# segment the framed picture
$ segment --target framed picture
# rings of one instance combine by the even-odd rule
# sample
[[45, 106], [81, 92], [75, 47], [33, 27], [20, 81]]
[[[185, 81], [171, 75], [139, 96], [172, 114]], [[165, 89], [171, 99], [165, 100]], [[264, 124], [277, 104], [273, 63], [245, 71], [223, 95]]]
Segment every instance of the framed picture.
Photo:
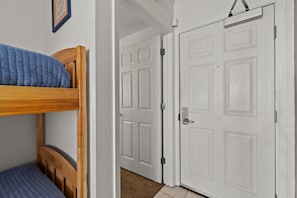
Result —
[[71, 0], [52, 0], [52, 32], [56, 32], [71, 16]]

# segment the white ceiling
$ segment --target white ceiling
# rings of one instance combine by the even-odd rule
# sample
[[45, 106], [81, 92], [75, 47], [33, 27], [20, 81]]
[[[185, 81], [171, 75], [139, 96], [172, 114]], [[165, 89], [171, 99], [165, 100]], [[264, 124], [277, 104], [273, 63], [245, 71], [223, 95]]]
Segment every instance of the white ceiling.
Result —
[[120, 38], [122, 38], [136, 32], [145, 28], [149, 26], [138, 17], [132, 13], [134, 12], [132, 11], [131, 11], [127, 8], [121, 4], [120, 3], [119, 21], [119, 28]]

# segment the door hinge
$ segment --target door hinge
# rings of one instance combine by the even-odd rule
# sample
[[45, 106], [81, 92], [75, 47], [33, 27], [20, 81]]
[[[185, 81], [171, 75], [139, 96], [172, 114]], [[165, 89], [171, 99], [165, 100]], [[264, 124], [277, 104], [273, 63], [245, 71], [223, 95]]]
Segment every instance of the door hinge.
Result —
[[163, 48], [161, 49], [160, 50], [160, 55], [163, 56], [165, 55], [165, 49]]
[[277, 26], [275, 24], [274, 29], [274, 39], [278, 38], [277, 37]]
[[275, 196], [275, 198], [277, 198], [278, 197], [276, 193]]
[[165, 157], [162, 157], [161, 159], [161, 163], [163, 166], [166, 162], [166, 161]]
[[179, 112], [178, 117], [178, 121], [182, 120], [181, 119], [181, 114]]
[[278, 113], [275, 109], [274, 118], [275, 123], [277, 123], [278, 119]]
[[166, 107], [165, 103], [161, 103], [161, 109], [163, 112], [166, 108]]

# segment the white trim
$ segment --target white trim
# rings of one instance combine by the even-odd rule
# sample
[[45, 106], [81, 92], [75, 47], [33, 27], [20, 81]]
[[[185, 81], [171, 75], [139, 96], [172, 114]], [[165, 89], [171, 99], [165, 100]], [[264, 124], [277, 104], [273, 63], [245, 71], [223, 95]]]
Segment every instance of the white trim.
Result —
[[179, 90], [179, 50], [177, 50], [179, 45], [179, 40], [175, 31], [173, 33], [167, 34], [164, 38], [164, 47], [166, 50], [166, 55], [164, 61], [164, 75], [164, 84], [164, 99], [170, 111], [168, 110], [164, 112], [164, 155], [166, 159], [166, 164], [164, 167], [164, 183], [172, 187], [176, 185], [180, 186], [180, 159], [179, 126], [178, 116], [179, 112], [179, 97], [180, 99]]
[[150, 1], [144, 0], [146, 1], [130, 0], [121, 0], [121, 4], [132, 11], [133, 12], [145, 22], [148, 24], [161, 34], [162, 33], [167, 32], [171, 32], [172, 30], [172, 23], [173, 9], [171, 12], [170, 8], [173, 7], [174, 2], [172, 1], [165, 1], [161, 2], [155, 1]]
[[[286, 0], [270, 1], [260, 4], [264, 6], [275, 2], [276, 11], [275, 16], [278, 29], [278, 37], [276, 41], [276, 108], [278, 111], [278, 123], [276, 127], [276, 164], [277, 168], [276, 173], [276, 192], [279, 198], [293, 198], [295, 195], [295, 127], [294, 117], [295, 119], [294, 88], [294, 0]], [[174, 41], [175, 50], [174, 53], [175, 58], [174, 65], [174, 88], [172, 92], [168, 88], [167, 96], [172, 96], [177, 99], [174, 102], [173, 116], [179, 112], [179, 39], [179, 35], [183, 32], [190, 31], [192, 28], [182, 29], [178, 28], [175, 30]], [[180, 185], [180, 154], [178, 149], [174, 150], [167, 150], [166, 154], [168, 163], [169, 162], [175, 161], [175, 165], [167, 170], [167, 174], [175, 175], [176, 177], [167, 178], [166, 184]], [[174, 130], [174, 138], [168, 139], [166, 145], [175, 145], [175, 148], [180, 148], [179, 137], [179, 122], [175, 119]], [[193, 25], [192, 29], [216, 22], [225, 18], [225, 15], [214, 19], [207, 20], [206, 23]], [[261, 5], [254, 5], [255, 8]], [[168, 83], [170, 83], [170, 78], [168, 78]], [[171, 132], [167, 131], [165, 132], [168, 134]], [[168, 157], [173, 156], [171, 159]]]
[[295, 130], [294, 115], [295, 111], [294, 102], [294, 0], [290, 0], [280, 1], [282, 0], [276, 2], [276, 24], [278, 28], [278, 37], [276, 41], [276, 69], [277, 73], [276, 80], [276, 108], [278, 111], [278, 119], [276, 139], [276, 164], [277, 168], [276, 175], [276, 190], [278, 197], [289, 198], [293, 198], [295, 195], [295, 188], [294, 190], [295, 180], [294, 176], [295, 174], [295, 153], [294, 149], [295, 145]]
[[173, 44], [174, 34], [172, 33], [163, 36], [163, 46], [166, 50], [166, 53], [164, 57], [163, 68], [163, 82], [164, 80], [163, 87], [163, 98], [166, 105], [166, 108], [163, 115], [164, 115], [163, 123], [164, 129], [164, 140], [163, 144], [164, 152], [164, 156], [166, 159], [166, 163], [163, 170], [164, 179], [164, 183], [172, 187], [175, 185], [175, 174], [173, 174], [175, 165], [175, 160], [174, 162], [175, 157], [174, 155], [176, 148], [173, 143], [175, 138], [174, 135], [174, 128], [175, 120], [177, 119], [177, 115], [174, 111], [174, 97], [171, 97], [174, 90], [174, 76], [171, 74], [174, 74], [174, 58], [173, 60], [174, 46]]
[[120, 157], [119, 159], [120, 153], [120, 138], [118, 134], [120, 133], [120, 123], [118, 118], [119, 112], [119, 103], [120, 99], [119, 90], [120, 89], [119, 85], [120, 77], [119, 79], [120, 74], [119, 61], [120, 63], [119, 56], [119, 45], [120, 47], [119, 40], [120, 36], [119, 35], [119, 11], [118, 13], [119, 7], [119, 0], [115, 0], [113, 3], [112, 8], [112, 23], [113, 21], [112, 30], [113, 34], [112, 39], [112, 46], [114, 46], [114, 48], [112, 56], [113, 62], [112, 61], [113, 69], [113, 80], [114, 86], [113, 84], [114, 89], [113, 96], [113, 113], [114, 111], [113, 118], [113, 125], [115, 126], [113, 135], [114, 137], [113, 145], [115, 146], [114, 153], [114, 161], [113, 168], [115, 181], [114, 182], [114, 186], [113, 186], [115, 194], [114, 195], [115, 198], [120, 198], [121, 196], [120, 185], [120, 177], [121, 179], [120, 172]]
[[119, 49], [118, 44], [118, 17], [119, 0], [112, 0], [108, 1], [98, 0], [95, 7], [96, 11], [95, 19], [96, 21], [95, 27], [96, 33], [96, 100], [96, 177], [96, 197], [107, 197], [114, 198], [119, 197], [120, 190], [119, 189], [119, 172], [117, 156], [118, 154], [118, 145], [116, 119], [116, 112], [118, 107], [116, 103], [118, 96], [116, 92], [118, 88], [117, 84], [116, 75], [118, 75], [118, 69], [116, 66], [118, 63], [118, 58], [117, 54]]

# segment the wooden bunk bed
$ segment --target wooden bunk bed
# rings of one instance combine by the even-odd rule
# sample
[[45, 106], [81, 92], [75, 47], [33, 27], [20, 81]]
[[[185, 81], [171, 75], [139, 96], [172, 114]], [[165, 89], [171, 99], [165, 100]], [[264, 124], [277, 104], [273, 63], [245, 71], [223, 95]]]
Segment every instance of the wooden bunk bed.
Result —
[[[31, 114], [37, 114], [37, 163], [40, 168], [61, 191], [66, 197], [77, 198], [87, 198], [87, 135], [86, 92], [86, 49], [82, 46], [77, 47], [61, 50], [52, 56], [60, 61], [65, 66], [71, 77], [71, 88], [54, 88], [36, 87], [14, 86], [0, 86], [0, 116]], [[45, 129], [44, 116], [46, 112], [54, 112], [67, 111], [72, 110], [77, 111], [77, 168], [73, 167], [71, 163], [59, 152], [49, 146], [45, 145], [44, 136]]]

